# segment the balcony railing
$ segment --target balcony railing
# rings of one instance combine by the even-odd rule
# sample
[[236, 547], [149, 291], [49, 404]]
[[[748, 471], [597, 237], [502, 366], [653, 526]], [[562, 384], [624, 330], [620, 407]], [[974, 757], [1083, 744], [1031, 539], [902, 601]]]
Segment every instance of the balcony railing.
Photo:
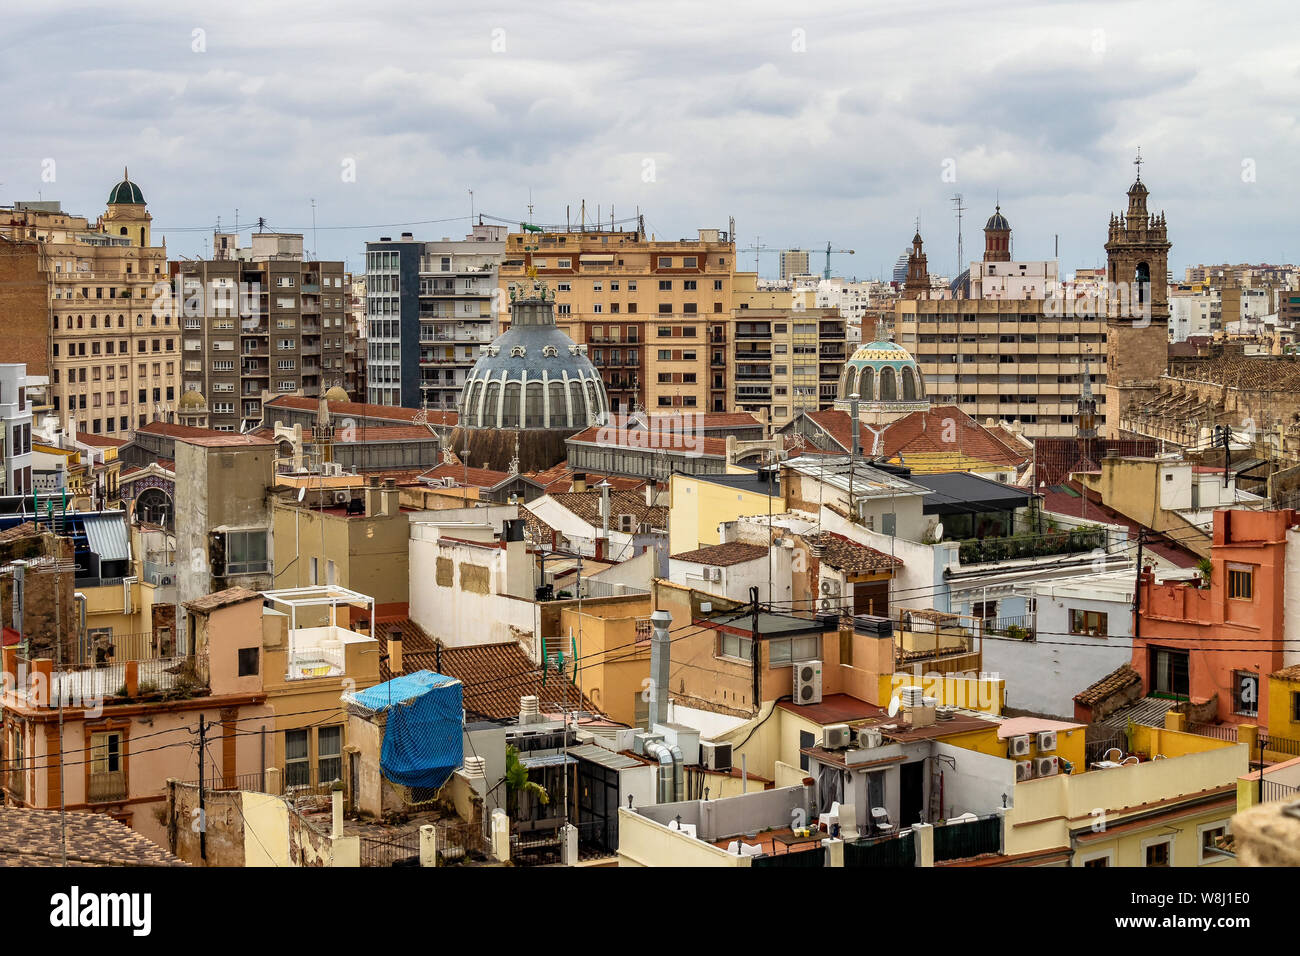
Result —
[[1108, 540], [1106, 528], [1083, 528], [1037, 534], [962, 540], [959, 544], [959, 561], [964, 565], [1028, 558], [1068, 554], [1105, 549]]
[[124, 771], [100, 772], [92, 772], [89, 777], [87, 796], [88, 802], [104, 802], [122, 800], [127, 796], [126, 780]]

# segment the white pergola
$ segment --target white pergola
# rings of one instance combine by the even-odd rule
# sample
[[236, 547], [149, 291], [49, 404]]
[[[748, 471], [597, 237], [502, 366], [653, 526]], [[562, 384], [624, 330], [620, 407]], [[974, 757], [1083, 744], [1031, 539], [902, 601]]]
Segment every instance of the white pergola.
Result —
[[294, 636], [296, 629], [296, 616], [298, 608], [319, 607], [330, 607], [330, 624], [338, 627], [337, 606], [363, 606], [368, 610], [369, 638], [374, 639], [374, 597], [335, 585], [317, 585], [302, 587], [273, 590], [261, 592], [264, 602], [277, 610], [287, 611], [289, 618], [289, 659], [293, 659], [294, 649]]

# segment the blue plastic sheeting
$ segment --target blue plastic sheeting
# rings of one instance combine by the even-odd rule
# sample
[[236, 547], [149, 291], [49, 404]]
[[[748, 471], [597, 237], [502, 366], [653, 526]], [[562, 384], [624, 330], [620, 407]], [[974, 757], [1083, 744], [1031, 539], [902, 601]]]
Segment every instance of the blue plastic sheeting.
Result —
[[370, 710], [388, 712], [381, 753], [381, 772], [386, 779], [403, 786], [437, 789], [463, 764], [462, 683], [457, 679], [429, 671], [418, 671], [375, 686], [355, 695], [354, 700]]

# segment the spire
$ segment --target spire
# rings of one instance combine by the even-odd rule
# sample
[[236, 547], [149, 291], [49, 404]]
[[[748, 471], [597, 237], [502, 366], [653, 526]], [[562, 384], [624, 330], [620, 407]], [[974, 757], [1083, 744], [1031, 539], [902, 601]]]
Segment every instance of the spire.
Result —
[[129, 181], [129, 172], [128, 168], [124, 163], [124, 168], [123, 181]]
[[1141, 156], [1140, 147], [1139, 145], [1137, 148], [1137, 155], [1134, 161], [1137, 170], [1136, 179], [1137, 182], [1141, 182], [1140, 168], [1143, 161]]

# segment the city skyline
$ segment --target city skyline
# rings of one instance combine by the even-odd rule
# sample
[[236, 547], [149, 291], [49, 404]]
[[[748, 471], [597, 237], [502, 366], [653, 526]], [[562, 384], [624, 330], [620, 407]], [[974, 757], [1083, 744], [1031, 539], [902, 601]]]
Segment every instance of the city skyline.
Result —
[[[1170, 265], [1175, 275], [1197, 262], [1286, 261], [1285, 211], [1300, 196], [1282, 168], [1298, 133], [1277, 119], [1296, 83], [1287, 40], [1250, 33], [1253, 56], [1240, 62], [1216, 55], [1242, 27], [1229, 22], [1210, 39], [1195, 32], [1196, 16], [1163, 4], [1057, 5], [1027, 28], [1028, 3], [989, 13], [940, 2], [863, 11], [847, 5], [794, 16], [761, 4], [741, 20], [725, 11], [678, 6], [606, 11], [597, 31], [587, 3], [533, 9], [401, 14], [411, 29], [394, 29], [385, 3], [362, 16], [306, 7], [259, 16], [257, 31], [239, 29], [242, 19], [171, 8], [160, 16], [82, 9], [73, 17], [18, 4], [12, 34], [33, 38], [12, 52], [4, 88], [14, 106], [8, 148], [0, 156], [0, 201], [58, 199], [69, 212], [94, 218], [125, 164], [141, 187], [172, 257], [209, 256], [211, 230], [256, 227], [304, 233], [308, 249], [360, 272], [365, 241], [408, 230], [425, 240], [463, 237], [475, 211], [509, 222], [578, 220], [584, 199], [588, 221], [644, 214], [647, 232], [674, 239], [736, 219], [739, 266], [752, 269], [754, 243], [766, 247], [760, 272], [775, 276], [779, 249], [811, 249], [832, 245], [858, 251], [832, 260], [834, 275], [887, 278], [918, 219], [935, 274], [958, 271], [953, 194], [964, 195], [965, 259], [973, 258], [996, 202], [1013, 225], [1016, 258], [1051, 258], [1058, 235], [1063, 272], [1100, 265], [1108, 215], [1119, 210], [1141, 146], [1153, 207], [1177, 222]], [[30, 73], [70, 48], [80, 64], [20, 93]], [[1265, 75], [1259, 95], [1242, 102], [1241, 86]]]

